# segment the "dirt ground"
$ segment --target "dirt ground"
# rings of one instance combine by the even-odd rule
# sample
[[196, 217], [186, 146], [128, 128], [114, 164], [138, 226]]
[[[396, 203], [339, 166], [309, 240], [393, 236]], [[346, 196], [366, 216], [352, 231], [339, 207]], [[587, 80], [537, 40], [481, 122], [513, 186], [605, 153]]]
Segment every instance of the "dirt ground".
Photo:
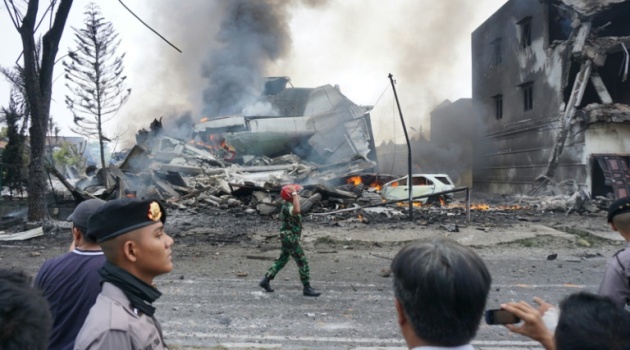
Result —
[[[290, 262], [272, 284], [277, 292], [264, 294], [256, 284], [278, 254], [278, 219], [245, 213], [240, 209], [193, 208], [185, 210], [168, 210], [166, 229], [175, 239], [173, 259], [176, 266], [173, 272], [157, 279], [158, 287], [165, 295], [156, 303], [167, 341], [176, 348], [285, 348], [334, 349], [373, 346], [398, 348], [403, 346], [396, 323], [388, 267], [391, 259], [401, 247], [411, 240], [446, 236], [455, 240], [462, 232], [449, 232], [446, 228], [455, 223], [460, 230], [511, 234], [518, 231], [535, 231], [544, 226], [560, 232], [565, 236], [540, 235], [480, 245], [468, 242], [486, 261], [493, 277], [493, 287], [487, 306], [494, 307], [507, 300], [529, 300], [536, 295], [557, 303], [567, 294], [579, 290], [595, 291], [607, 259], [624, 244], [614, 237], [605, 223], [605, 212], [566, 215], [562, 212], [543, 212], [532, 209], [473, 211], [471, 224], [467, 223], [463, 210], [431, 208], [417, 209], [413, 223], [405, 215], [395, 216], [363, 212], [331, 216], [304, 215], [304, 246], [311, 265], [313, 286], [324, 293], [318, 298], [302, 297], [295, 264]], [[67, 252], [70, 239], [68, 222], [55, 221], [44, 236], [21, 242], [0, 242], [0, 266], [25, 270], [34, 277], [44, 260]], [[528, 340], [498, 328], [482, 325], [475, 344], [478, 349], [519, 348], [538, 348]], [[344, 234], [349, 232], [371, 238], [349, 240]], [[407, 232], [417, 232], [416, 238], [408, 239]], [[404, 238], [379, 240], [379, 236]]]

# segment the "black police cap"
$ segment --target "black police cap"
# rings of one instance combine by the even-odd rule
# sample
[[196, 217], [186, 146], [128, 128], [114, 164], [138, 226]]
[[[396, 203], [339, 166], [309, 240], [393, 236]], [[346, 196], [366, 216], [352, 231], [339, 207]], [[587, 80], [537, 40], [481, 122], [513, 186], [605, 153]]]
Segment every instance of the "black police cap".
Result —
[[630, 197], [625, 197], [617, 200], [613, 202], [610, 206], [608, 210], [608, 223], [612, 222], [613, 218], [617, 215], [628, 212], [630, 212]]
[[124, 198], [107, 202], [93, 213], [89, 218], [87, 232], [88, 237], [99, 243], [109, 240], [126, 233], [155, 223], [160, 221], [164, 223], [166, 219], [166, 213], [162, 204], [158, 201], [150, 199], [146, 200], [131, 198]]

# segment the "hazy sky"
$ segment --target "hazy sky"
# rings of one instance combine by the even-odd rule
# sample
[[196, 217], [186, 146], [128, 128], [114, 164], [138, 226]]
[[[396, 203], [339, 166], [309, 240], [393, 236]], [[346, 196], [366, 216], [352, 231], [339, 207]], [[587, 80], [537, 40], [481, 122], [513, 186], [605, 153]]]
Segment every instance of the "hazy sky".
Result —
[[[326, 0], [294, 0], [286, 6], [290, 46], [285, 54], [265, 66], [265, 76], [289, 76], [294, 87], [312, 87], [338, 84], [345, 95], [357, 104], [376, 105], [372, 115], [377, 141], [392, 139], [401, 142], [402, 133], [387, 76], [391, 72], [397, 81], [396, 86], [408, 128], [429, 130], [429, 112], [445, 99], [453, 100], [471, 95], [471, 70], [470, 33], [507, 0]], [[139, 128], [147, 128], [153, 118], [175, 116], [190, 112], [195, 119], [202, 118], [202, 92], [207, 83], [202, 73], [203, 63], [219, 44], [215, 41], [226, 1], [194, 0], [124, 0], [125, 4], [154, 28], [182, 49], [184, 53], [178, 53], [143, 26], [115, 0], [98, 0], [105, 19], [112, 22], [122, 41], [120, 51], [126, 53], [125, 70], [132, 93], [128, 103], [118, 114], [116, 119], [106, 126], [110, 132], [123, 133], [123, 138], [131, 140]], [[21, 51], [21, 41], [0, 1], [0, 65], [7, 67], [13, 66]], [[51, 114], [64, 135], [70, 135], [71, 116], [63, 101], [66, 91], [61, 65], [56, 68]], [[69, 26], [81, 27], [86, 0], [75, 0], [69, 19]], [[62, 40], [59, 57], [65, 54], [72, 47], [73, 31], [67, 27]], [[5, 81], [0, 81], [0, 106], [8, 102], [9, 87]]]

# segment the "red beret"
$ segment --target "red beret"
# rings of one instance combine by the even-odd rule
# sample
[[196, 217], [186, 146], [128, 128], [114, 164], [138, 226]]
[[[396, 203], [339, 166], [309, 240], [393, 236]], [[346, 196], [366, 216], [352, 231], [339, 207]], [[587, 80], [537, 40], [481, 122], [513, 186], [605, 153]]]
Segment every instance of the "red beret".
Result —
[[292, 199], [292, 193], [301, 191], [303, 189], [302, 186], [295, 184], [290, 184], [282, 187], [281, 192], [281, 196], [284, 200], [289, 201], [293, 200]]

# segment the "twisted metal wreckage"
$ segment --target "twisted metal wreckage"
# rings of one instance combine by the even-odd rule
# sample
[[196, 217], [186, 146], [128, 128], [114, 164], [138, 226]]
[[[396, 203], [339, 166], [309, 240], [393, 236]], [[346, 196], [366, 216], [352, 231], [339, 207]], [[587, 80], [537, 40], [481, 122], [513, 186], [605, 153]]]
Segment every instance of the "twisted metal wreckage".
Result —
[[[235, 115], [206, 119], [195, 125], [192, 140], [185, 140], [169, 137], [160, 120], [155, 119], [148, 130], [142, 129], [136, 135], [136, 144], [129, 152], [124, 160], [90, 177], [82, 179], [73, 185], [54, 169], [52, 171], [78, 201], [91, 197], [118, 198], [129, 196], [160, 198], [176, 206], [201, 203], [219, 207], [241, 206], [240, 197], [253, 198], [256, 211], [262, 214], [272, 214], [277, 208], [272, 195], [282, 184], [297, 182], [305, 185], [307, 196], [302, 211], [307, 211], [316, 203], [324, 199], [336, 207], [357, 201], [369, 204], [382, 203], [382, 199], [376, 192], [377, 187], [395, 177], [373, 173], [377, 165], [375, 148], [370, 119], [370, 107], [356, 105], [342, 94], [337, 87], [327, 85], [314, 88], [286, 88], [287, 78], [269, 78], [264, 93], [264, 100], [271, 105], [270, 115], [255, 116]], [[361, 184], [347, 180], [359, 174]]]

